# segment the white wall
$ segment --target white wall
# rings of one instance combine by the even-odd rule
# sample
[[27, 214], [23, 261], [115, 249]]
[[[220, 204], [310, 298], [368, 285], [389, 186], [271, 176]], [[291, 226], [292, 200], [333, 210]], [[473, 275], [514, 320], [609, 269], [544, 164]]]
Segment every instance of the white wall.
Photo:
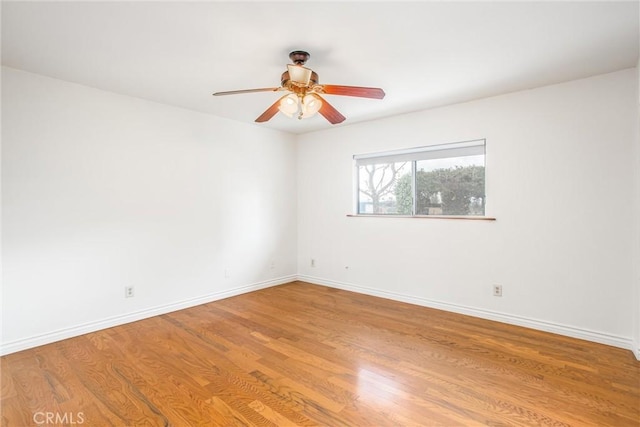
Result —
[[[80, 86], [11, 69], [2, 68], [2, 186], [3, 216], [2, 353], [7, 353], [62, 338], [293, 279], [301, 279], [563, 333], [628, 348], [640, 344], [640, 270], [634, 268], [640, 258], [640, 149], [638, 134], [637, 70], [628, 70], [577, 81], [295, 137], [202, 114]], [[496, 222], [345, 217], [352, 210], [352, 154], [486, 137], [487, 141], [487, 214], [498, 218]], [[505, 286], [502, 299], [490, 296], [493, 283]], [[136, 297], [124, 299], [126, 285], [135, 285]], [[309, 267], [310, 258], [316, 258], [316, 268]], [[635, 188], [635, 203], [628, 202]]]
[[[298, 149], [299, 202], [298, 265], [300, 277], [305, 280], [548, 330], [628, 348], [632, 347], [634, 304], [632, 246], [634, 173], [631, 158], [635, 141], [637, 76], [635, 68], [581, 80], [309, 134], [300, 137]], [[487, 139], [487, 215], [497, 217], [496, 222], [450, 220], [347, 217], [352, 208], [352, 154], [365, 153], [479, 138]], [[492, 297], [492, 284], [503, 284], [503, 297]], [[310, 267], [310, 258], [316, 259], [316, 267]]]
[[[296, 272], [296, 146], [292, 136], [181, 109], [119, 95], [3, 67], [2, 72], [3, 293], [2, 316], [2, 352], [7, 353], [46, 342], [293, 279]], [[135, 297], [124, 299], [124, 286], [135, 286]]]

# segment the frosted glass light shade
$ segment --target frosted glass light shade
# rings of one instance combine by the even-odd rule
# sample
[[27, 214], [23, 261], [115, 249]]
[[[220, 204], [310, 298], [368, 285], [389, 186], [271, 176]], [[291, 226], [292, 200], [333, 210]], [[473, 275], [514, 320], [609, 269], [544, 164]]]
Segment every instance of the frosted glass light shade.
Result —
[[287, 65], [289, 74], [290, 81], [304, 85], [308, 85], [312, 74], [312, 70], [301, 66], [288, 64], [290, 65]]
[[293, 115], [297, 113], [299, 108], [298, 101], [298, 97], [294, 94], [289, 94], [281, 100], [278, 108], [280, 112], [284, 114], [289, 117], [293, 117]]
[[306, 118], [311, 117], [317, 113], [322, 106], [322, 101], [317, 97], [312, 94], [308, 94], [303, 98], [301, 108], [302, 114], [302, 118]]

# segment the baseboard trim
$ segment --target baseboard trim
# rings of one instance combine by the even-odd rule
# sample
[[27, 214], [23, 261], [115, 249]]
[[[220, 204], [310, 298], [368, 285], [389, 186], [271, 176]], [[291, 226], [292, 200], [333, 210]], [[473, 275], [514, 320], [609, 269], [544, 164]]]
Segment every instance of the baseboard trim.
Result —
[[254, 283], [177, 302], [154, 307], [126, 314], [103, 319], [30, 337], [5, 343], [0, 346], [0, 355], [5, 355], [62, 340], [108, 328], [113, 327], [180, 310], [226, 298], [262, 289], [287, 283], [297, 280], [296, 274]]
[[0, 347], [0, 355], [5, 355], [104, 329], [117, 326], [230, 297], [299, 280], [310, 283], [413, 304], [529, 328], [613, 346], [630, 350], [640, 361], [640, 347], [630, 339], [618, 336], [555, 323], [460, 305], [392, 292], [306, 275], [290, 275], [274, 279], [254, 283], [169, 304], [154, 307], [54, 331], [27, 338], [4, 343]]
[[366, 287], [307, 275], [298, 275], [298, 280], [306, 282], [350, 291], [437, 309], [505, 323], [543, 331], [613, 346], [631, 350], [635, 355], [640, 361], [640, 349], [637, 349], [631, 339], [595, 331], [519, 316], [439, 301]]

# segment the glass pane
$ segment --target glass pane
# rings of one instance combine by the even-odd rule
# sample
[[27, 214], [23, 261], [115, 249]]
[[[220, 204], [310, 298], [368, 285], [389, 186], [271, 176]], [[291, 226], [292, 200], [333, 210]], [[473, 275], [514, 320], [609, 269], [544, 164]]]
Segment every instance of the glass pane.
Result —
[[443, 159], [421, 160], [416, 162], [416, 215], [484, 215], [485, 199], [485, 155], [473, 155], [475, 156], [453, 157]]
[[411, 162], [396, 162], [392, 163], [382, 163], [362, 165], [358, 167], [359, 186], [358, 209], [358, 214], [368, 214], [411, 215], [413, 202], [411, 176]]

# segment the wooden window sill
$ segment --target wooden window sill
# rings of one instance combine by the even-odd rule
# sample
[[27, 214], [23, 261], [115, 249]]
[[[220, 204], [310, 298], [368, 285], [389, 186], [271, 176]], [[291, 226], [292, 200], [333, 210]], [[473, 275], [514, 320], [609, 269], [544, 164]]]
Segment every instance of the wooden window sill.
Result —
[[459, 216], [437, 215], [416, 215], [412, 216], [408, 215], [388, 215], [366, 214], [348, 214], [347, 217], [355, 217], [378, 218], [395, 218], [418, 219], [435, 219], [458, 220], [473, 220], [490, 221], [494, 221], [497, 219], [494, 217], [480, 216]]

